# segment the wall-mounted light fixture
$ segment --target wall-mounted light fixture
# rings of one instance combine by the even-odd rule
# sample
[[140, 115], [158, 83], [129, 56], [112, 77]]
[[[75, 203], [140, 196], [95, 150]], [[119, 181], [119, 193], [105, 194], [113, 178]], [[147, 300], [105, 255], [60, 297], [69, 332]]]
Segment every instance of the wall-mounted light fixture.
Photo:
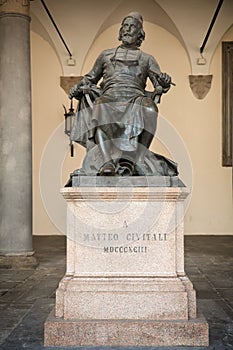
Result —
[[62, 35], [53, 17], [44, 0], [41, 0], [41, 2], [44, 8], [52, 23], [63, 44], [65, 47], [69, 55], [69, 58], [67, 60], [67, 65], [70, 66], [75, 66], [76, 64], [76, 62], [71, 52]]
[[202, 54], [199, 55], [201, 56], [197, 58], [197, 65], [206, 65], [207, 62], [205, 58]]
[[224, 0], [219, 0], [219, 2], [216, 9], [210, 24], [205, 37], [201, 46], [199, 50], [200, 50], [200, 56], [202, 56], [197, 59], [197, 64], [200, 65], [204, 65], [206, 64], [206, 60], [203, 56], [203, 53], [208, 40], [218, 15]]

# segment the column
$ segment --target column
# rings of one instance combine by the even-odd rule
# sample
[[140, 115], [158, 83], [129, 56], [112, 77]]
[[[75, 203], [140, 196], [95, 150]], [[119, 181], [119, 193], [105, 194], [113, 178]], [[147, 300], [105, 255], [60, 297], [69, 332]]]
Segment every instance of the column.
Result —
[[1, 0], [0, 3], [0, 118], [0, 138], [1, 142], [0, 151], [0, 162], [1, 166], [0, 177], [0, 255], [32, 255], [32, 146], [31, 123], [31, 89], [30, 66], [30, 31], [29, 0]]

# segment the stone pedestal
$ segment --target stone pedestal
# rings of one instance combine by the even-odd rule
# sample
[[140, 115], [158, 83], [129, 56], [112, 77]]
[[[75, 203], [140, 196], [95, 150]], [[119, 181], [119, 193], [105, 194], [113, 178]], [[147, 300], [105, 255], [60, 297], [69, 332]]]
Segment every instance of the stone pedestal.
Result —
[[[57, 289], [55, 310], [48, 318], [45, 324], [45, 345], [65, 346], [69, 345], [96, 346], [175, 346], [179, 345], [194, 346], [208, 346], [208, 325], [202, 317], [196, 314], [196, 297], [192, 284], [184, 272], [183, 229], [184, 203], [189, 191], [184, 187], [156, 187], [156, 178], [125, 179], [109, 179], [111, 186], [105, 188], [99, 179], [94, 179], [96, 186], [86, 179], [81, 187], [63, 188], [61, 192], [67, 202], [67, 270]], [[168, 179], [164, 179], [166, 184]]]

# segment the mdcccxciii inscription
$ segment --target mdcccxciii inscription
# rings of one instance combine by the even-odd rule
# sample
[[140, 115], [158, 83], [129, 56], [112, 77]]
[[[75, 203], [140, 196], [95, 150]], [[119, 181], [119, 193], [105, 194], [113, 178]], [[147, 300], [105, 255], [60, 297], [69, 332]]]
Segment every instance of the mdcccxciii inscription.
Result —
[[[104, 245], [103, 249], [104, 253], [147, 253], [150, 247], [141, 245], [129, 245], [136, 242], [149, 242], [147, 241], [156, 242], [163, 242], [167, 241], [168, 237], [168, 233], [146, 233], [142, 234], [136, 233], [127, 233], [124, 238], [125, 245], [121, 244], [122, 242], [122, 235], [115, 233], [94, 233], [90, 234], [86, 232], [83, 236], [83, 242], [104, 242]], [[112, 245], [107, 245], [110, 243]]]

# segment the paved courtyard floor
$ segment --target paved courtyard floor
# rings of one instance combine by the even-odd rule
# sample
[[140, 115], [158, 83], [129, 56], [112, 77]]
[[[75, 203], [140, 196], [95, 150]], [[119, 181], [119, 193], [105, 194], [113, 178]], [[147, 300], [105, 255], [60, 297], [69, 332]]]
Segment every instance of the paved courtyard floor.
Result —
[[43, 347], [43, 325], [48, 315], [55, 305], [55, 291], [65, 271], [65, 236], [34, 236], [34, 243], [35, 255], [39, 263], [35, 269], [18, 267], [10, 268], [6, 266], [0, 269], [0, 350], [19, 350], [23, 349], [40, 350], [76, 349], [85, 350], [105, 350], [109, 349], [116, 350], [155, 350], [159, 349], [164, 350], [168, 349], [179, 350], [192, 350], [196, 349], [203, 350], [227, 350], [233, 349], [233, 236], [185, 236], [185, 269], [197, 292], [197, 303], [209, 323], [210, 331], [210, 347], [198, 347], [139, 347]]

